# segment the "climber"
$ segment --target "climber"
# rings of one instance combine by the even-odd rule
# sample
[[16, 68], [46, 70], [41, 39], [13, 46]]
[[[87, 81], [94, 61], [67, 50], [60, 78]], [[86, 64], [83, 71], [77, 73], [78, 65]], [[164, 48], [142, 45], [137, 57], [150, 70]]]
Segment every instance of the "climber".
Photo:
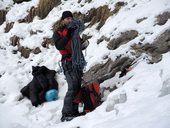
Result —
[[75, 117], [79, 116], [80, 114], [78, 110], [78, 104], [73, 102], [73, 101], [75, 97], [79, 91], [81, 86], [81, 82], [83, 73], [83, 69], [86, 63], [82, 52], [82, 47], [80, 39], [80, 34], [85, 28], [84, 24], [79, 20], [75, 20], [73, 17], [73, 16], [72, 12], [68, 11], [64, 11], [62, 14], [60, 21], [60, 25], [58, 29], [53, 33], [53, 41], [54, 39], [56, 49], [59, 50], [59, 51], [62, 56], [61, 63], [62, 61], [62, 67], [64, 71], [64, 75], [65, 75], [68, 86], [68, 89], [64, 99], [64, 104], [62, 110], [62, 114], [61, 121], [69, 121], [73, 119]]

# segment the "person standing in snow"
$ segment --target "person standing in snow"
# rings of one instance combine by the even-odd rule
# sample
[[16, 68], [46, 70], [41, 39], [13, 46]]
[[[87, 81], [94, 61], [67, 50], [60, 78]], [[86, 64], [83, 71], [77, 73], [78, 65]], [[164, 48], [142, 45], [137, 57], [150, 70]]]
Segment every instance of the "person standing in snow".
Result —
[[74, 102], [74, 99], [75, 97], [78, 93], [81, 87], [81, 82], [83, 73], [83, 69], [85, 65], [85, 60], [82, 51], [82, 49], [80, 41], [80, 37], [79, 35], [84, 29], [85, 28], [83, 23], [79, 20], [75, 20], [73, 17], [73, 16], [72, 12], [68, 11], [64, 11], [62, 14], [62, 16], [60, 22], [61, 26], [53, 33], [53, 39], [55, 43], [55, 46], [62, 56], [61, 63], [62, 61], [62, 67], [64, 71], [64, 75], [65, 75], [68, 86], [68, 89], [64, 99], [64, 104], [62, 110], [62, 114], [61, 121], [69, 121], [73, 119], [75, 117], [80, 115], [79, 111], [78, 110], [78, 104]]

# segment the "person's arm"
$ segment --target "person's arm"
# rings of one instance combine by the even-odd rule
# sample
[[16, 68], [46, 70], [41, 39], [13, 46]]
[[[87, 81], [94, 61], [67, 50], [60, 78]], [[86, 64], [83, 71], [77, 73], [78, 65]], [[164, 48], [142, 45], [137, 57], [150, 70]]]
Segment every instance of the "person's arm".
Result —
[[56, 32], [53, 33], [53, 38], [55, 45], [55, 47], [59, 50], [64, 49], [69, 40], [70, 39], [66, 36], [63, 38], [61, 38], [59, 34]]
[[61, 38], [58, 32], [54, 32], [53, 35], [53, 39], [55, 43], [56, 48], [59, 50], [60, 50], [64, 49], [67, 44], [72, 37], [73, 35], [73, 33], [75, 29], [73, 28], [69, 28], [67, 32], [67, 35], [63, 38]]

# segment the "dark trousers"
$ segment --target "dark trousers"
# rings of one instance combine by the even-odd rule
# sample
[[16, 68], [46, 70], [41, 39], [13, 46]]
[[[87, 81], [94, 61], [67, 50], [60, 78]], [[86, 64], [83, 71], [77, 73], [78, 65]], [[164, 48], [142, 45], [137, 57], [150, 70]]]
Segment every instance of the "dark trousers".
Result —
[[81, 87], [82, 71], [76, 70], [78, 69], [74, 69], [73, 70], [71, 61], [64, 61], [63, 60], [62, 65], [64, 72], [64, 74], [66, 78], [66, 80], [68, 84], [68, 89], [64, 99], [64, 106], [63, 104], [62, 114], [77, 114], [78, 112], [78, 104], [74, 103], [73, 101], [75, 97], [79, 91]]

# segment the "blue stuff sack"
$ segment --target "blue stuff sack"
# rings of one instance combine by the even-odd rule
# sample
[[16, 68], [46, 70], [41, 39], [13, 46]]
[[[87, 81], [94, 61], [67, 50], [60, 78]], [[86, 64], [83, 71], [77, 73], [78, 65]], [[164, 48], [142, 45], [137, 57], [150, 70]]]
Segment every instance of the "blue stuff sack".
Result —
[[47, 101], [53, 101], [58, 99], [58, 90], [54, 89], [51, 89], [47, 91], [45, 95], [46, 102]]

